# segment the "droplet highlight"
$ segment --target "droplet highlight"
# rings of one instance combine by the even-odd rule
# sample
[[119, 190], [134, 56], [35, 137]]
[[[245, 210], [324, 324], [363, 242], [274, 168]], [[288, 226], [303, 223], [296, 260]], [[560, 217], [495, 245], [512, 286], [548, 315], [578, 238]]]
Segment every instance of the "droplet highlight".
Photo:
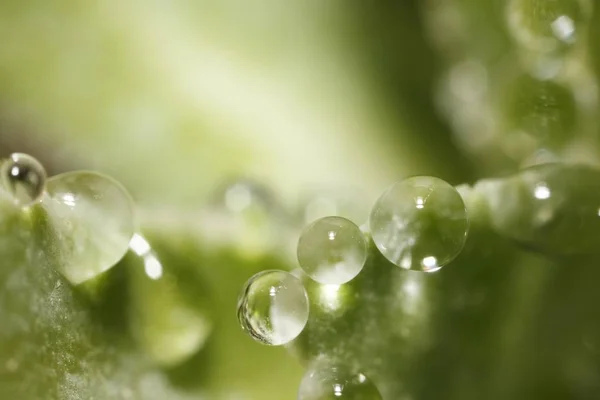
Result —
[[507, 4], [507, 16], [509, 31], [518, 44], [529, 50], [544, 53], [550, 53], [560, 51], [573, 45], [582, 33], [582, 25], [585, 25], [586, 18], [588, 13], [581, 0], [554, 0], [550, 1], [530, 0], [510, 0]]
[[258, 273], [248, 280], [239, 297], [237, 313], [242, 329], [248, 333], [251, 337], [261, 343], [276, 346], [286, 344], [295, 339], [303, 330], [308, 322], [309, 310], [308, 296], [302, 282], [296, 277], [288, 272], [273, 270]]
[[42, 201], [42, 206], [45, 213], [40, 217], [36, 229], [42, 248], [47, 258], [72, 284], [76, 285], [91, 279], [115, 265], [126, 253], [135, 230], [133, 201], [124, 187], [112, 178], [93, 172], [82, 171], [62, 174], [51, 178], [47, 183], [47, 192]]
[[419, 176], [406, 179], [390, 187], [376, 202], [372, 210], [369, 222], [373, 241], [379, 250], [389, 261], [402, 268], [427, 272], [434, 272], [452, 261], [462, 250], [466, 241], [469, 224], [466, 208], [463, 199], [455, 188], [443, 180], [433, 177]]
[[16, 205], [23, 207], [29, 206], [39, 201], [44, 193], [47, 175], [45, 170], [42, 164], [32, 156], [22, 153], [12, 153], [8, 159], [2, 161], [0, 165], [0, 174], [2, 187], [10, 196]]
[[335, 399], [352, 400], [381, 400], [382, 396], [377, 388], [371, 380], [361, 373], [348, 371], [345, 367], [335, 367], [319, 364], [318, 366], [309, 368], [302, 380], [300, 386], [298, 393], [298, 400], [331, 400]]
[[359, 227], [351, 221], [342, 217], [325, 217], [314, 222], [304, 229], [298, 242], [297, 253], [298, 262], [306, 274], [317, 282], [325, 284], [343, 284], [355, 278], [362, 270], [367, 258], [367, 242]]

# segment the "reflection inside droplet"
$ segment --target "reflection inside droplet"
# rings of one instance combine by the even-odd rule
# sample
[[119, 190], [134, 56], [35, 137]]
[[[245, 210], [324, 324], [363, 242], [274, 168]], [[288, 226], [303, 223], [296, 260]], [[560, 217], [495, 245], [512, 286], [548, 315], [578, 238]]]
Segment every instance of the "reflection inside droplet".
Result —
[[569, 44], [575, 42], [575, 24], [572, 18], [565, 15], [562, 15], [555, 20], [551, 23], [551, 27], [552, 31], [557, 38]]
[[551, 192], [547, 185], [544, 183], [540, 183], [536, 185], [534, 192], [534, 196], [538, 199], [542, 200], [550, 198], [551, 194]]
[[419, 209], [423, 209], [424, 205], [424, 199], [421, 197], [417, 197], [416, 200], [416, 207]]

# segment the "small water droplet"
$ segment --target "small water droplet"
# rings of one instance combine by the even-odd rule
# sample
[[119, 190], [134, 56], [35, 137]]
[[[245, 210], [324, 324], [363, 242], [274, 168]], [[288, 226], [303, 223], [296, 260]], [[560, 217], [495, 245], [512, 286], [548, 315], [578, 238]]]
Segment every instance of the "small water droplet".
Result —
[[83, 171], [60, 174], [47, 181], [47, 194], [41, 202], [47, 219], [36, 228], [41, 240], [41, 246], [46, 256], [53, 264], [71, 283], [76, 285], [88, 280], [111, 268], [126, 254], [135, 229], [133, 201], [124, 187], [116, 181], [104, 175], [92, 172]]
[[361, 272], [367, 258], [367, 242], [359, 227], [350, 220], [340, 217], [326, 217], [318, 220], [309, 225], [302, 233], [298, 242], [297, 255], [299, 263], [307, 275], [316, 281], [325, 284], [342, 284], [351, 280]]
[[553, 163], [530, 167], [513, 176], [500, 181], [489, 189], [489, 194], [492, 222], [495, 228], [502, 233], [534, 249], [552, 254], [571, 254], [596, 252], [600, 246], [600, 171], [588, 166]]
[[40, 200], [45, 190], [46, 178], [46, 171], [40, 162], [31, 156], [21, 153], [12, 153], [8, 159], [2, 161], [0, 165], [0, 173], [2, 186], [8, 193], [17, 205], [23, 207], [31, 205]]
[[390, 261], [401, 268], [431, 272], [436, 271], [453, 260], [461, 251], [465, 243], [469, 225], [465, 205], [462, 198], [456, 189], [441, 179], [430, 177], [412, 177], [393, 185], [378, 199], [372, 210], [370, 218], [370, 227], [373, 240], [380, 252]]
[[256, 340], [266, 345], [283, 345], [293, 340], [302, 332], [308, 321], [309, 311], [309, 304], [306, 291], [300, 280], [291, 274], [283, 271], [270, 270], [261, 272], [251, 277], [244, 287], [238, 300], [238, 308], [237, 312], [239, 321], [243, 329]]
[[298, 400], [327, 400], [332, 399], [355, 400], [381, 400], [382, 397], [376, 386], [364, 374], [350, 371], [343, 367], [334, 367], [321, 363], [316, 363], [316, 365], [311, 367], [306, 373], [302, 379], [298, 393]]

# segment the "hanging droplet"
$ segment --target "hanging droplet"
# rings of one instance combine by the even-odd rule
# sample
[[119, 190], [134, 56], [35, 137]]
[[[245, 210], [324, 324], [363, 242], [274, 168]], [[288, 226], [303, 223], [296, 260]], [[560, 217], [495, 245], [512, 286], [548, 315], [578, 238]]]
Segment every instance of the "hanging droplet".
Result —
[[2, 161], [0, 168], [0, 172], [2, 187], [11, 197], [16, 204], [23, 207], [31, 205], [40, 200], [45, 190], [46, 178], [46, 171], [40, 162], [31, 156], [21, 153], [14, 153], [7, 159]]
[[543, 53], [551, 53], [560, 51], [571, 46], [577, 41], [579, 36], [584, 34], [582, 27], [585, 23], [589, 11], [582, 0], [554, 0], [550, 1], [534, 0], [509, 0], [507, 7], [507, 14], [509, 31], [520, 46], [528, 50]]
[[524, 157], [530, 156], [537, 148], [546, 148], [552, 150], [560, 150], [573, 139], [576, 122], [576, 103], [573, 93], [566, 87], [556, 82], [548, 80], [539, 80], [527, 75], [522, 75], [514, 81], [507, 91], [503, 107], [504, 118], [501, 119], [506, 122], [507, 140], [512, 141], [511, 146], [518, 149], [528, 147], [525, 143], [515, 143], [515, 138], [519, 135], [526, 137], [531, 144], [529, 154], [523, 154]]
[[95, 277], [115, 265], [126, 253], [135, 229], [133, 201], [124, 187], [113, 179], [98, 173], [84, 171], [60, 174], [47, 181], [47, 194], [42, 201], [44, 213], [36, 227], [41, 246], [47, 258], [72, 284], [76, 285]]
[[580, 165], [568, 165], [555, 163], [535, 166], [526, 169], [512, 177], [490, 183], [485, 192], [489, 199], [490, 213], [494, 227], [502, 233], [531, 248], [550, 254], [570, 254], [598, 252], [600, 248], [600, 171], [591, 167]]
[[436, 271], [453, 260], [461, 251], [465, 243], [469, 225], [465, 205], [462, 198], [455, 188], [443, 180], [433, 177], [412, 177], [393, 185], [376, 202], [372, 210], [369, 220], [372, 238], [378, 249], [389, 261], [402, 268], [432, 272]]
[[238, 319], [243, 329], [256, 340], [264, 344], [277, 346], [288, 343], [297, 337], [302, 332], [308, 321], [309, 311], [309, 304], [306, 291], [300, 280], [291, 274], [283, 271], [270, 270], [261, 272], [255, 275], [247, 282], [238, 299]]
[[348, 371], [343, 367], [333, 367], [324, 365], [321, 363], [315, 367], [311, 367], [304, 376], [301, 382], [298, 394], [298, 400], [328, 400], [332, 399], [355, 400], [381, 400], [382, 397], [376, 386], [363, 373], [355, 373]]
[[126, 257], [129, 276], [129, 294], [130, 298], [128, 310], [131, 331], [141, 347], [154, 362], [163, 367], [170, 367], [180, 364], [201, 350], [212, 331], [213, 325], [209, 309], [209, 299], [205, 283], [201, 281], [194, 265], [190, 265], [188, 257], [182, 257], [178, 251], [174, 251], [165, 246], [151, 246], [144, 236], [135, 233], [130, 243], [130, 252]]
[[349, 281], [358, 275], [363, 268], [367, 258], [367, 242], [359, 227], [349, 220], [341, 217], [325, 217], [310, 224], [302, 233], [298, 242], [297, 255], [299, 263], [306, 274], [319, 283], [340, 285]]

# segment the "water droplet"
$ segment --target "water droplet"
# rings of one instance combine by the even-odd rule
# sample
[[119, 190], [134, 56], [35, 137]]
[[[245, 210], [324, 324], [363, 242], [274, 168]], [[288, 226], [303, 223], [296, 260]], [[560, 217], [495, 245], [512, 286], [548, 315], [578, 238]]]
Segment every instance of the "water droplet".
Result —
[[528, 0], [512, 0], [508, 2], [507, 15], [510, 32], [518, 44], [532, 51], [546, 53], [555, 52], [571, 46], [577, 41], [578, 35], [582, 34], [581, 29], [585, 22], [587, 13], [580, 0], [556, 0], [550, 1]]
[[[523, 156], [530, 156], [532, 152], [541, 147], [553, 150], [560, 150], [573, 139], [576, 122], [576, 104], [574, 96], [571, 90], [556, 82], [548, 80], [539, 80], [527, 75], [521, 75], [508, 87], [504, 105], [504, 121], [506, 122], [505, 131], [511, 133], [520, 133], [533, 140], [532, 150]], [[514, 142], [513, 138], [518, 135], [512, 135], [506, 139]]]
[[497, 230], [531, 248], [551, 254], [571, 254], [597, 252], [600, 247], [600, 171], [588, 166], [578, 165], [568, 165], [555, 163], [535, 166], [525, 169], [516, 175], [497, 182], [489, 188], [488, 193], [492, 222]]
[[194, 266], [190, 267], [188, 259], [167, 247], [151, 246], [144, 236], [135, 233], [130, 243], [130, 252], [127, 257], [127, 263], [130, 279], [129, 321], [134, 337], [154, 362], [164, 367], [178, 365], [198, 352], [204, 345], [212, 331], [213, 325], [208, 306], [209, 302], [205, 283], [200, 279]]
[[238, 300], [238, 319], [243, 329], [256, 340], [266, 345], [282, 345], [288, 343], [297, 337], [302, 332], [308, 321], [309, 311], [309, 304], [306, 291], [300, 280], [291, 274], [283, 271], [270, 270], [261, 272], [253, 276], [245, 285]]
[[9, 194], [17, 206], [28, 206], [40, 200], [45, 190], [46, 178], [46, 172], [41, 163], [31, 156], [21, 153], [12, 153], [8, 159], [2, 161], [0, 168], [0, 173], [2, 186]]
[[77, 285], [92, 278], [114, 266], [126, 253], [135, 230], [133, 201], [124, 187], [113, 179], [98, 173], [84, 171], [60, 174], [47, 181], [47, 194], [41, 202], [46, 214], [46, 220], [39, 223], [37, 230], [41, 240], [41, 245], [48, 260], [73, 284]]
[[369, 223], [373, 240], [380, 252], [390, 261], [401, 268], [433, 272], [452, 261], [461, 251], [465, 243], [469, 224], [465, 205], [462, 198], [455, 188], [444, 181], [433, 177], [412, 177], [393, 185], [376, 202], [372, 210]]
[[298, 242], [297, 255], [299, 263], [306, 274], [319, 283], [340, 285], [351, 280], [359, 274], [363, 267], [367, 258], [367, 242], [359, 227], [349, 220], [341, 217], [326, 217], [318, 220], [309, 225], [302, 233]]
[[381, 400], [382, 397], [376, 386], [362, 373], [351, 372], [342, 367], [332, 367], [319, 363], [307, 371], [301, 382], [298, 394], [298, 400], [327, 400], [332, 399], [355, 400]]

